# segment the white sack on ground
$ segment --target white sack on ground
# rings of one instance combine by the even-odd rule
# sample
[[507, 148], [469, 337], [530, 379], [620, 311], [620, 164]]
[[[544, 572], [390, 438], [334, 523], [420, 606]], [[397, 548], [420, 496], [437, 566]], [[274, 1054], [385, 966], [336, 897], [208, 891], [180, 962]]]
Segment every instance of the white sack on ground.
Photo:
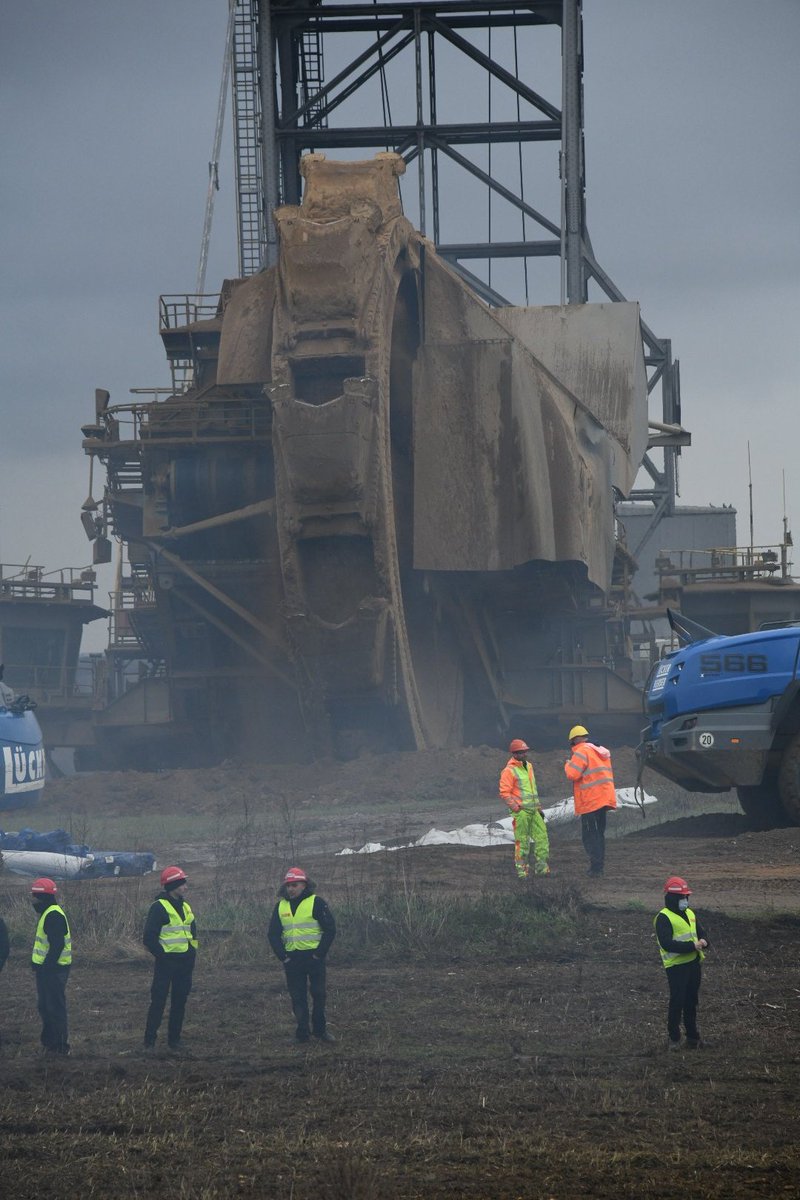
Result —
[[[457, 830], [443, 831], [433, 828], [413, 842], [388, 847], [378, 842], [371, 842], [356, 850], [348, 848], [341, 850], [338, 855], [366, 854], [387, 850], [406, 849], [421, 846], [451, 844], [476, 847], [490, 846], [514, 842], [513, 818], [509, 816], [497, 821], [469, 825]], [[571, 796], [544, 810], [546, 824], [556, 824], [575, 819], [574, 801]], [[634, 788], [617, 788], [618, 807], [638, 807]], [[657, 802], [657, 797], [644, 793], [642, 802], [649, 804]]]
[[[572, 797], [568, 797], [555, 805], [545, 810], [544, 814], [548, 824], [552, 824], [575, 819], [574, 801]], [[618, 808], [638, 807], [639, 803], [635, 796], [635, 789], [630, 787], [616, 789]], [[644, 792], [643, 797], [643, 804], [657, 803], [657, 798]]]

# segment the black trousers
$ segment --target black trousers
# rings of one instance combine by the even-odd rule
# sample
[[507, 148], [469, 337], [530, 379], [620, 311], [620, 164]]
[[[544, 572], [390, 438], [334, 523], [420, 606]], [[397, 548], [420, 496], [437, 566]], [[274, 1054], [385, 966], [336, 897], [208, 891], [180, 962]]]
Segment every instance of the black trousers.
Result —
[[[310, 951], [293, 951], [284, 964], [287, 984], [293, 1012], [297, 1022], [297, 1035], [307, 1037], [310, 1030], [316, 1036], [322, 1036], [326, 1031], [325, 1003], [326, 999], [326, 970], [324, 960], [314, 958]], [[311, 994], [312, 1004], [311, 1022], [309, 1026], [308, 990]]]
[[592, 812], [581, 815], [581, 832], [583, 845], [590, 861], [590, 869], [598, 873], [602, 872], [604, 867], [606, 818], [609, 810], [606, 806]]
[[65, 1054], [69, 1053], [66, 987], [70, 970], [69, 966], [62, 967], [38, 967], [34, 969], [36, 979], [38, 1012], [42, 1021], [41, 1044], [49, 1052]]
[[699, 958], [690, 962], [680, 964], [667, 968], [666, 972], [669, 988], [669, 997], [667, 1025], [669, 1039], [674, 1042], [680, 1040], [682, 1019], [687, 1038], [691, 1041], [699, 1041], [700, 1037], [697, 1025], [697, 1013], [699, 993], [701, 982], [701, 966]]
[[180, 1041], [186, 1003], [191, 990], [194, 955], [184, 954], [167, 955], [155, 959], [151, 993], [151, 1001], [147, 1015], [144, 1039], [146, 1045], [154, 1045], [162, 1019], [168, 995], [171, 991], [170, 1010], [168, 1020], [168, 1042], [170, 1046], [177, 1045]]

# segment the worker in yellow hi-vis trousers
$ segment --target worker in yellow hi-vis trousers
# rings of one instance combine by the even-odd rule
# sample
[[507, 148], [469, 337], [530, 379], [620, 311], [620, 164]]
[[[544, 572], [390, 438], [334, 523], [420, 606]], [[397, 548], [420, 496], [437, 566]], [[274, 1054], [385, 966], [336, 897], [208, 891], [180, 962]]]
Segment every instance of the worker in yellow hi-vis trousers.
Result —
[[513, 814], [513, 823], [515, 839], [515, 867], [519, 878], [527, 878], [529, 873], [529, 859], [532, 842], [534, 855], [534, 874], [539, 875], [550, 875], [549, 858], [549, 840], [545, 821], [541, 811], [534, 771], [529, 757], [530, 749], [522, 739], [513, 739], [508, 747], [511, 757], [500, 775], [499, 793]]

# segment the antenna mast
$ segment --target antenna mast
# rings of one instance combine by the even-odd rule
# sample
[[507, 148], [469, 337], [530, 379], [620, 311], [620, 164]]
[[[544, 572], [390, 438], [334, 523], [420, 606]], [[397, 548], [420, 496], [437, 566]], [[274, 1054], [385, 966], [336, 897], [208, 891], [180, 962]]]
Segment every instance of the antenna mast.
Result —
[[226, 104], [226, 97], [230, 75], [231, 51], [234, 23], [234, 15], [236, 0], [229, 0], [229, 13], [223, 62], [223, 69], [218, 102], [214, 141], [211, 160], [208, 165], [209, 169], [209, 178], [203, 231], [195, 290], [198, 295], [203, 295], [205, 280], [216, 191], [219, 190], [219, 180], [218, 167]]
[[749, 509], [750, 561], [753, 562], [754, 542], [753, 496], [750, 448], [750, 443], [748, 439], [747, 445], [748, 467], [748, 475]]

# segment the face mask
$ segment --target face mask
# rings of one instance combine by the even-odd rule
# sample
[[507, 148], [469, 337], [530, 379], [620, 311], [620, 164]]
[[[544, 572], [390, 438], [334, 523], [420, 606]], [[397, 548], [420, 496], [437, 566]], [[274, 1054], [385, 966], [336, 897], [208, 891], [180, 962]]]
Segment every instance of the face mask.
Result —
[[684, 897], [678, 900], [678, 907], [680, 911], [686, 911], [689, 907], [689, 899]]

